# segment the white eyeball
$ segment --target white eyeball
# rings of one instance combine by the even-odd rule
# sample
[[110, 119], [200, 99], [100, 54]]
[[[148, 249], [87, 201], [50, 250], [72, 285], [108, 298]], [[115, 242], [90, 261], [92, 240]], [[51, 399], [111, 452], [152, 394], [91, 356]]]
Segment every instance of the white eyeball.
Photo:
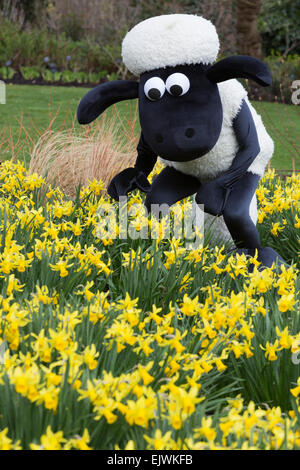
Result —
[[174, 73], [167, 78], [166, 85], [167, 91], [174, 96], [181, 96], [187, 93], [190, 87], [190, 82], [187, 76], [181, 73]]
[[157, 77], [153, 77], [149, 79], [145, 82], [144, 88], [144, 92], [145, 94], [150, 100], [155, 101], [161, 99], [165, 92], [165, 84], [163, 80], [161, 78]]

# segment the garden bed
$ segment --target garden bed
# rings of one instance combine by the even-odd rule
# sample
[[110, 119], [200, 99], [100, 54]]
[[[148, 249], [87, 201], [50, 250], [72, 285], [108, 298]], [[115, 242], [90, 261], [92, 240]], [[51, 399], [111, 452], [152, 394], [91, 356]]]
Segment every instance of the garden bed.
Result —
[[[29, 175], [20, 163], [5, 162], [0, 168], [0, 189], [2, 246], [0, 256], [1, 317], [0, 322], [0, 449], [111, 449], [207, 450], [212, 449], [300, 449], [299, 287], [298, 264], [300, 218], [299, 209], [299, 176], [288, 179], [284, 184], [270, 171], [258, 187], [260, 233], [264, 245], [273, 246], [293, 266], [249, 272], [249, 259], [226, 252], [222, 246], [210, 246], [205, 243], [192, 251], [171, 236], [164, 237], [164, 225], [161, 220], [158, 239], [123, 239], [102, 237], [95, 211], [102, 198], [103, 184], [95, 181], [79, 192], [75, 200], [66, 199], [58, 189], [49, 190], [38, 175]], [[141, 214], [137, 214], [129, 221], [150, 224]], [[137, 192], [130, 199], [130, 204], [143, 200]]]
[[16, 73], [12, 79], [5, 79], [0, 77], [0, 79], [4, 80], [6, 84], [23, 85], [30, 85], [51, 86], [76, 87], [91, 88], [101, 83], [104, 83], [106, 80], [103, 79], [98, 82], [89, 82], [81, 83], [75, 80], [70, 82], [62, 82], [61, 80], [55, 81], [46, 81], [41, 77], [33, 79], [26, 79], [20, 74]]
[[[88, 81], [88, 74], [86, 74], [86, 78], [80, 81], [76, 80], [71, 81], [55, 80], [46, 80], [41, 76], [37, 78], [31, 79], [25, 79], [21, 73], [15, 73], [13, 77], [8, 79], [0, 76], [0, 80], [4, 80], [6, 84], [27, 85], [55, 86], [74, 87], [91, 88], [101, 83], [108, 82], [107, 78], [99, 78], [99, 81], [94, 82]], [[254, 101], [279, 102], [284, 101], [284, 97], [280, 96], [275, 96], [273, 90], [270, 88], [266, 88], [258, 87], [254, 86], [249, 83], [245, 84], [244, 84], [248, 90], [249, 99]], [[118, 76], [114, 74], [111, 79], [116, 80], [118, 79]]]

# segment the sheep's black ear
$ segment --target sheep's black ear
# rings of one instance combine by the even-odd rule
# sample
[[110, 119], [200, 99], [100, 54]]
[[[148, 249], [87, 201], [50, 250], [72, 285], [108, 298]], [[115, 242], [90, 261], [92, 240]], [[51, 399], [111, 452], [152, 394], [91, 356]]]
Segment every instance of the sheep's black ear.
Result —
[[126, 80], [117, 80], [98, 85], [98, 86], [91, 90], [84, 96], [79, 105], [77, 111], [77, 119], [80, 124], [88, 124], [93, 121], [111, 105], [120, 101], [137, 98], [138, 96], [138, 82]]
[[233, 56], [224, 59], [211, 66], [206, 73], [208, 79], [214, 83], [218, 83], [235, 78], [244, 78], [251, 79], [263, 86], [269, 86], [272, 82], [271, 74], [268, 68], [261, 60], [245, 55], [239, 55]]

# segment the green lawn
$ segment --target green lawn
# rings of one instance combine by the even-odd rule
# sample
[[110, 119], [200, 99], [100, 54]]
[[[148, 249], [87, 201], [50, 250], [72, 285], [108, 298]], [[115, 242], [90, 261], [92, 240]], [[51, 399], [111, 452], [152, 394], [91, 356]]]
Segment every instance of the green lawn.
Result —
[[[14, 141], [18, 141], [21, 120], [25, 129], [20, 135], [18, 146], [24, 145], [19, 155], [28, 162], [30, 158], [30, 151], [33, 142], [36, 142], [39, 136], [48, 126], [51, 120], [58, 111], [55, 121], [52, 126], [53, 129], [65, 128], [71, 126], [75, 116], [77, 106], [80, 100], [88, 90], [84, 88], [68, 87], [60, 87], [8, 85], [6, 89], [7, 101], [6, 105], [0, 105], [0, 146], [2, 140], [9, 139], [11, 134]], [[295, 156], [296, 168], [300, 170], [300, 111], [295, 105], [286, 105], [274, 103], [254, 102], [254, 106], [262, 116], [264, 122], [270, 134], [275, 141], [275, 152], [272, 162], [272, 166], [278, 169], [292, 169], [292, 157]], [[4, 145], [0, 149], [0, 158], [10, 158], [11, 150]], [[120, 116], [125, 118], [126, 112], [126, 102], [122, 102], [116, 106]], [[75, 128], [79, 128], [79, 124], [75, 123]]]
[[292, 159], [294, 156], [295, 168], [300, 170], [300, 107], [298, 106], [278, 103], [258, 102], [252, 102], [257, 111], [262, 117], [264, 123], [270, 135], [273, 139], [275, 143], [275, 151], [271, 163], [276, 169], [290, 169], [292, 164]]

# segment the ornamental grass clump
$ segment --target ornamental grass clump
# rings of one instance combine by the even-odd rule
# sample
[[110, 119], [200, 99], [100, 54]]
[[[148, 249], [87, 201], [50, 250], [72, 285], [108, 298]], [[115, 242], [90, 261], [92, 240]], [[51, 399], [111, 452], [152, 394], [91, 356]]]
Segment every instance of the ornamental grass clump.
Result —
[[131, 134], [124, 136], [119, 131], [116, 116], [108, 118], [106, 117], [100, 120], [93, 126], [87, 130], [79, 132], [73, 127], [69, 130], [56, 131], [46, 130], [41, 136], [33, 148], [29, 168], [29, 173], [37, 173], [45, 178], [48, 183], [61, 189], [70, 197], [74, 198], [76, 194], [76, 188], [80, 185], [85, 185], [94, 180], [101, 180], [106, 186], [115, 174], [129, 166], [133, 166], [135, 159], [135, 148], [137, 144], [135, 136]]

